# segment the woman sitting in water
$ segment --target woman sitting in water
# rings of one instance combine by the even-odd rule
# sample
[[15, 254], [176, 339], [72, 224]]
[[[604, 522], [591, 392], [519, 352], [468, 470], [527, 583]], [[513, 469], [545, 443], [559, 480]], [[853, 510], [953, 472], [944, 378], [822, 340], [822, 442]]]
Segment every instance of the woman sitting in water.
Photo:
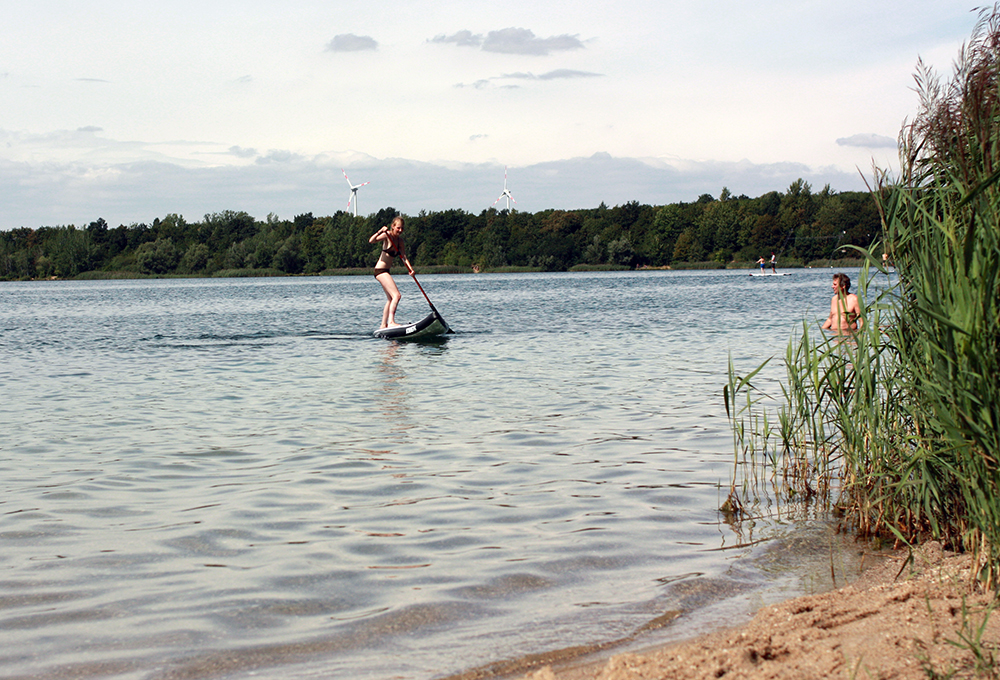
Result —
[[387, 298], [384, 309], [380, 328], [399, 326], [394, 319], [395, 312], [400, 301], [401, 295], [390, 273], [394, 258], [399, 257], [406, 266], [410, 275], [414, 275], [414, 270], [406, 256], [403, 236], [404, 222], [402, 217], [397, 216], [388, 227], [384, 226], [369, 238], [369, 243], [382, 242], [382, 247], [379, 259], [374, 270], [374, 275], [376, 279], [382, 286]]

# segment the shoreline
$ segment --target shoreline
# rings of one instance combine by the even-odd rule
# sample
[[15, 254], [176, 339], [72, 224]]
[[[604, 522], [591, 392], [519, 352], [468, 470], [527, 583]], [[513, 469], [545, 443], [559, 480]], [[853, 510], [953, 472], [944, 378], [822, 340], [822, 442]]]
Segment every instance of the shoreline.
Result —
[[[319, 278], [353, 276], [370, 276], [372, 270], [368, 266], [351, 268], [329, 269], [308, 273], [291, 274], [268, 268], [223, 269], [211, 273], [163, 274], [153, 274], [124, 270], [105, 271], [91, 270], [72, 276], [50, 276], [30, 278], [0, 278], [0, 282], [100, 281], [109, 280], [151, 280], [241, 278]], [[471, 266], [449, 265], [433, 265], [415, 266], [415, 273], [422, 275], [449, 274], [469, 275], [476, 274], [530, 274], [682, 271], [739, 271], [756, 272], [758, 267], [750, 262], [734, 262], [722, 263], [705, 261], [701, 262], [680, 262], [662, 266], [591, 265], [577, 264], [563, 271], [552, 271], [539, 267], [517, 266], [505, 266], [493, 268], [478, 268]], [[860, 268], [864, 263], [863, 259], [840, 259], [789, 263], [779, 268], [786, 270]], [[406, 270], [401, 266], [395, 265], [392, 274], [405, 275]]]
[[976, 677], [978, 650], [980, 664], [988, 664], [994, 649], [1000, 646], [1000, 615], [985, 618], [993, 596], [970, 588], [972, 556], [944, 551], [939, 543], [931, 541], [910, 554], [905, 550], [894, 551], [863, 570], [855, 581], [836, 590], [798, 597], [760, 608], [748, 623], [687, 639], [628, 650], [615, 643], [587, 649], [574, 647], [525, 658], [485, 675], [484, 668], [453, 676], [450, 680], [471, 680], [488, 677], [527, 680], [650, 680], [664, 678], [767, 680], [809, 677], [903, 679], [937, 677]]

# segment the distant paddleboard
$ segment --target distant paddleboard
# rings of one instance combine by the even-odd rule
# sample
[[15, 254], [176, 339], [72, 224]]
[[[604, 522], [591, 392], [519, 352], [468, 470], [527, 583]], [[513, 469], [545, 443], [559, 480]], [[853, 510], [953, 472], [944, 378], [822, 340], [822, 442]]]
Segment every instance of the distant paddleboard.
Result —
[[771, 272], [752, 272], [748, 275], [759, 277], [774, 277], [789, 276], [792, 274], [789, 272], [781, 272], [777, 273]]
[[435, 309], [420, 321], [410, 324], [375, 330], [372, 335], [385, 339], [403, 341], [426, 340], [454, 333]]

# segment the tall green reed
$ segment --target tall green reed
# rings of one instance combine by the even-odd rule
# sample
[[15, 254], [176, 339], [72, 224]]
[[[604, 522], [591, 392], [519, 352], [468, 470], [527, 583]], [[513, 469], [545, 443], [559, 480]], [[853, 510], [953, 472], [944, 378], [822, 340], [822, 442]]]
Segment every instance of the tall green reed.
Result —
[[884, 501], [885, 489], [898, 475], [901, 451], [897, 445], [906, 421], [901, 416], [903, 390], [899, 363], [884, 330], [894, 322], [893, 287], [873, 287], [868, 265], [862, 271], [859, 298], [876, 300], [863, 312], [861, 329], [850, 334], [827, 336], [804, 322], [800, 337], [790, 341], [783, 361], [785, 372], [778, 396], [770, 397], [758, 379], [763, 364], [746, 376], [739, 376], [730, 364], [729, 381], [724, 390], [727, 412], [732, 422], [737, 461], [730, 501], [738, 507], [751, 502], [763, 489], [760, 484], [766, 480], [777, 502], [805, 501], [846, 514], [863, 533], [877, 533], [874, 523], [887, 520], [894, 512]]
[[[894, 284], [873, 289], [870, 284], [888, 273], [873, 252], [863, 251], [867, 263], [862, 271], [860, 297], [867, 301], [862, 328], [846, 337], [815, 337], [807, 323], [785, 355], [786, 376], [780, 400], [770, 406], [751, 375], [743, 379], [731, 369], [724, 396], [733, 424], [738, 463], [730, 496], [734, 508], [748, 503], [765, 468], [785, 498], [815, 499], [838, 511], [862, 535], [888, 535], [910, 543], [928, 535], [975, 554], [980, 578], [994, 589], [1000, 584], [1000, 11], [983, 11], [972, 37], [959, 56], [952, 81], [945, 84], [921, 64], [916, 75], [921, 109], [900, 136], [901, 170], [897, 179], [877, 170], [873, 195], [882, 216], [884, 245], [899, 277]], [[761, 422], [778, 425], [760, 430]], [[775, 416], [760, 415], [771, 407]]]

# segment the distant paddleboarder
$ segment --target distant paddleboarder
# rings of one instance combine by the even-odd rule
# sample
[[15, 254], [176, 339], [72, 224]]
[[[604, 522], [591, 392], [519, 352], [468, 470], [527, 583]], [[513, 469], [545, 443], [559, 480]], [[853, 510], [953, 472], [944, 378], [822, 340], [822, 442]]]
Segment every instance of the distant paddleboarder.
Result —
[[770, 262], [771, 270], [772, 268], [772, 273], [776, 274], [776, 256], [774, 252], [772, 252]]
[[762, 275], [765, 271], [765, 267], [766, 263], [765, 259], [762, 255], [758, 260], [757, 263], [760, 267], [760, 271]]
[[415, 273], [405, 253], [405, 247], [403, 235], [404, 219], [398, 216], [392, 220], [391, 226], [384, 226], [369, 238], [369, 243], [382, 242], [382, 247], [379, 258], [374, 270], [374, 277], [381, 285], [387, 297], [383, 312], [380, 329], [383, 329], [402, 325], [395, 322], [394, 316], [401, 298], [401, 294], [390, 273], [394, 258], [399, 257], [406, 266], [410, 275]]

